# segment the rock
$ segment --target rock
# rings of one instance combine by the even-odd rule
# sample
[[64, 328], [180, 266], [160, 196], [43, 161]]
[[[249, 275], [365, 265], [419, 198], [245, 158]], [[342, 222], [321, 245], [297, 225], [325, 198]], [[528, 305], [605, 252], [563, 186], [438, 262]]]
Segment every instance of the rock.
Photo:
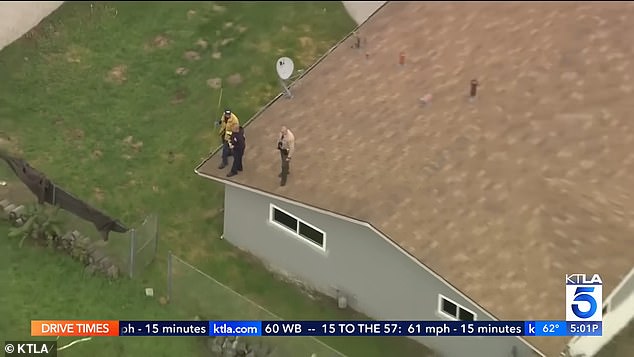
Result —
[[188, 74], [189, 70], [187, 68], [183, 67], [180, 67], [176, 69], [175, 73], [178, 75], [184, 76], [184, 75]]
[[107, 271], [111, 266], [114, 266], [114, 264], [109, 257], [104, 255], [104, 257], [100, 260], [99, 264], [101, 268], [103, 271]]
[[162, 305], [166, 305], [169, 301], [167, 297], [163, 296], [162, 295], [159, 299], [159, 303]]
[[225, 357], [236, 357], [236, 351], [230, 348], [225, 350], [224, 351], [222, 356]]
[[88, 252], [88, 249], [86, 249], [86, 252], [90, 254], [89, 258], [91, 263], [95, 263], [95, 264], [100, 262], [107, 257], [106, 256], [106, 255], [102, 250], [98, 249], [94, 251], [91, 253]]
[[94, 275], [97, 270], [97, 267], [95, 265], [89, 264], [84, 268], [84, 272], [89, 275]]
[[245, 342], [243, 341], [236, 341], [234, 347], [238, 353], [243, 354], [243, 355], [247, 353], [247, 346]]
[[247, 353], [245, 357], [256, 357], [254, 352], [252, 351], [251, 351]]
[[192, 19], [196, 14], [196, 11], [194, 10], [188, 10], [187, 13], [187, 17], [188, 19]]
[[116, 265], [112, 265], [107, 269], [106, 274], [109, 279], [118, 279], [120, 275], [119, 269]]
[[8, 200], [4, 199], [0, 201], [0, 206], [4, 211], [4, 208], [8, 206], [11, 203]]
[[9, 204], [4, 208], [4, 212], [8, 214], [9, 213], [14, 209], [17, 207], [13, 204]]
[[17, 216], [21, 216], [24, 212], [26, 208], [22, 205], [20, 205], [13, 209], [11, 213], [13, 213]]
[[214, 52], [213, 54], [212, 52], [212, 56], [211, 54], [212, 59], [221, 59], [222, 55], [221, 52]]
[[214, 356], [218, 356], [218, 357], [222, 356], [223, 348], [216, 343], [216, 338], [211, 337], [213, 338], [208, 339], [206, 343], [208, 348], [211, 352], [213, 357]]

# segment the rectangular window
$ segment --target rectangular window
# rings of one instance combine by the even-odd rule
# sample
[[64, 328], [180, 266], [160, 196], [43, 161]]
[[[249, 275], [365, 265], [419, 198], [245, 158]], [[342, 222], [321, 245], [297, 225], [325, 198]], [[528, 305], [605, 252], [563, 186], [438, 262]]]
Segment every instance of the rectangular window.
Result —
[[288, 230], [300, 239], [313, 245], [325, 251], [326, 237], [324, 232], [294, 216], [278, 208], [271, 204], [270, 207], [270, 221]]
[[290, 215], [278, 209], [274, 208], [273, 211], [273, 220], [278, 223], [293, 231], [297, 231], [298, 220], [293, 217]]
[[439, 294], [439, 312], [444, 315], [453, 319], [463, 321], [476, 321], [476, 314], [469, 310], [461, 306], [455, 302]]
[[320, 246], [324, 246], [323, 245], [324, 234], [316, 229], [300, 221], [299, 224], [299, 229], [298, 233], [303, 237], [310, 240], [316, 244]]

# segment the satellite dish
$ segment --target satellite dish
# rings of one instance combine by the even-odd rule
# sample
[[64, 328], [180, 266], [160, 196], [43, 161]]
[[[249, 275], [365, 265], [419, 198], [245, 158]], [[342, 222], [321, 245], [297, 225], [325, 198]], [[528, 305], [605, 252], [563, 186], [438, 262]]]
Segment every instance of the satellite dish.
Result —
[[278, 75], [282, 80], [286, 80], [290, 78], [293, 73], [294, 69], [294, 65], [293, 60], [287, 57], [282, 57], [277, 60], [276, 64], [276, 68]]

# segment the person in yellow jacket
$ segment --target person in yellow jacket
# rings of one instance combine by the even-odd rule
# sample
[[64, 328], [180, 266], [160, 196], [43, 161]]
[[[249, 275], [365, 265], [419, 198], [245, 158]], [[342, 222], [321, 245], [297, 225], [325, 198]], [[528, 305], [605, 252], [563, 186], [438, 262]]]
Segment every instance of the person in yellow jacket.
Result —
[[230, 140], [235, 127], [236, 131], [240, 126], [238, 117], [229, 109], [225, 109], [223, 116], [220, 119], [220, 128], [218, 134], [221, 138], [223, 143], [222, 152], [222, 162], [218, 168], [221, 169], [225, 168], [228, 164], [228, 158], [231, 154]]

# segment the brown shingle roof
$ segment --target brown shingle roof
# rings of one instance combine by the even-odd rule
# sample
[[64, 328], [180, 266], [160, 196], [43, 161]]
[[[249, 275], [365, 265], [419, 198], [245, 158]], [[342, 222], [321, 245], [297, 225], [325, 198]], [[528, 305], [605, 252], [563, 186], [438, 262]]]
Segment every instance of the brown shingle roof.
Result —
[[[634, 111], [634, 3], [440, 3], [390, 2], [360, 28], [359, 34], [368, 40], [366, 49], [352, 49], [352, 37], [336, 49], [293, 86], [294, 99], [279, 99], [248, 126], [245, 171], [231, 181], [369, 222], [500, 320], [564, 319], [564, 273], [602, 273], [606, 295], [634, 264], [634, 125], [631, 118]], [[295, 132], [297, 146], [287, 187], [278, 187], [279, 155], [275, 148], [276, 134], [284, 123]], [[528, 339], [548, 355], [557, 355], [566, 339], [540, 338]], [[199, 172], [225, 180], [224, 173], [216, 169], [217, 157], [199, 167]], [[477, 78], [481, 84], [476, 102], [466, 101], [470, 79]], [[431, 104], [423, 108], [418, 99], [429, 92], [434, 96]], [[406, 65], [397, 65], [400, 51], [406, 54]]]

